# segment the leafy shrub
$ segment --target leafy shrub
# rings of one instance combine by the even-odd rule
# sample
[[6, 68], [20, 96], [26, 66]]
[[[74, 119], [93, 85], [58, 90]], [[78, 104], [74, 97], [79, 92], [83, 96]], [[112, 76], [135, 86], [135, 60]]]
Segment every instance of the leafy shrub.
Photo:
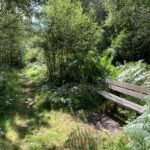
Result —
[[1, 74], [0, 79], [0, 91], [4, 88], [6, 79], [5, 79], [3, 74], [1, 72], [0, 76]]
[[130, 137], [130, 142], [128, 143], [128, 147], [133, 150], [149, 150], [150, 148], [150, 97], [148, 97], [147, 96], [146, 101], [147, 104], [145, 105], [144, 112], [142, 115], [125, 127], [125, 131]]
[[[116, 59], [123, 62], [124, 60], [131, 61], [136, 61], [140, 59], [144, 59], [145, 61], [149, 62], [150, 58], [149, 47], [149, 40], [148, 36], [149, 26], [148, 24], [150, 23], [149, 16], [150, 13], [149, 4], [147, 0], [142, 1], [138, 0], [137, 1], [131, 0], [105, 0], [104, 3], [105, 8], [107, 16], [105, 20], [104, 31], [105, 34], [103, 36], [104, 39], [102, 45], [109, 47], [108, 46], [110, 45], [115, 50], [116, 54]], [[109, 41], [111, 38], [111, 42]]]
[[47, 77], [47, 69], [45, 64], [41, 64], [38, 62], [33, 62], [35, 63], [31, 63], [27, 65], [28, 66], [24, 68], [23, 71], [23, 72], [26, 76], [32, 83], [32, 84], [37, 85], [43, 82], [44, 82]]
[[[100, 64], [103, 68], [104, 69], [106, 74], [104, 75], [108, 78], [113, 78], [111, 79], [117, 78], [115, 77], [119, 74], [119, 70], [113, 65], [112, 66], [112, 62], [114, 58], [114, 54], [112, 53], [114, 53], [113, 49], [109, 49], [105, 51], [102, 55], [100, 59]], [[104, 71], [103, 72], [104, 74]]]
[[[77, 82], [78, 82], [78, 77], [79, 78], [80, 78], [79, 82], [83, 82], [84, 80], [84, 82], [93, 83], [99, 83], [99, 81], [101, 81], [104, 76], [104, 74], [103, 76], [104, 71], [100, 63], [100, 59], [95, 52], [91, 51], [90, 51], [84, 59], [83, 65], [81, 68], [80, 65], [77, 61], [70, 62], [68, 65], [68, 67], [66, 71], [67, 78], [69, 73], [70, 75], [75, 77], [76, 78], [77, 78], [77, 80], [74, 81]], [[80, 67], [80, 72], [79, 72], [75, 69], [77, 68]]]
[[112, 79], [116, 78], [116, 77], [119, 73], [119, 69], [117, 69], [113, 64], [112, 66], [113, 57], [114, 59], [113, 50], [111, 49], [107, 49], [107, 50], [103, 52], [100, 56], [98, 56], [94, 53], [93, 52], [89, 53], [86, 59], [85, 60], [85, 66], [83, 71], [84, 73], [84, 77], [86, 77], [86, 80], [84, 81], [92, 81], [89, 83], [96, 83], [98, 85], [102, 84], [103, 81], [104, 83], [107, 78], [112, 78]]
[[15, 109], [15, 105], [17, 100], [19, 96], [21, 91], [20, 92], [20, 87], [18, 77], [15, 71], [13, 70], [9, 70], [11, 71], [4, 71], [1, 73], [0, 88], [1, 89], [0, 92], [0, 112], [1, 114], [4, 110], [9, 108], [10, 110], [12, 107], [12, 105]]
[[122, 66], [119, 66], [119, 68], [121, 71], [122, 72], [118, 75], [117, 80], [121, 82], [133, 83], [134, 84], [141, 85], [146, 87], [150, 87], [150, 66], [146, 64], [141, 61], [137, 61], [139, 62], [131, 62], [126, 64]]
[[113, 55], [112, 56], [112, 51], [109, 49], [102, 54], [101, 57], [96, 57], [94, 53], [89, 54], [87, 58], [84, 60], [86, 61], [84, 69], [82, 70], [84, 74], [82, 79], [80, 83], [76, 81], [77, 82], [70, 82], [62, 84], [58, 84], [56, 79], [51, 82], [50, 83], [51, 86], [47, 85], [44, 85], [38, 94], [37, 99], [36, 107], [42, 107], [47, 109], [58, 108], [67, 108], [75, 110], [80, 109], [87, 109], [94, 108], [103, 103], [102, 102], [97, 94], [97, 91], [101, 88], [105, 89], [103, 88], [107, 87], [105, 84], [105, 79], [110, 78], [114, 78], [118, 75], [119, 71], [116, 67], [112, 65]]
[[44, 63], [44, 56], [42, 55], [44, 55], [42, 50], [38, 48], [31, 48], [28, 50], [26, 50], [23, 56], [23, 59], [26, 65], [29, 63], [36, 62], [40, 62], [41, 64]]
[[[43, 44], [44, 52], [45, 50], [46, 63], [48, 67], [49, 75], [50, 78], [60, 77], [62, 80], [66, 77], [65, 79], [76, 80], [80, 81], [82, 78], [83, 72], [85, 65], [85, 60], [90, 51], [96, 51], [97, 46], [99, 39], [99, 28], [97, 24], [91, 16], [83, 13], [83, 10], [79, 2], [73, 2], [70, 0], [49, 0], [45, 6], [42, 11], [41, 22], [44, 26], [44, 36], [45, 40]], [[47, 20], [43, 20], [44, 17]]]
[[133, 55], [137, 55], [136, 51], [130, 50], [128, 45], [130, 44], [131, 34], [132, 33], [127, 33], [129, 32], [125, 29], [123, 29], [115, 38], [111, 38], [112, 41], [111, 46], [111, 47], [114, 51], [114, 56], [116, 60], [120, 60], [122, 61], [127, 59], [128, 60], [133, 60], [131, 59], [135, 56]]
[[74, 84], [67, 84], [59, 88], [58, 87], [54, 88], [50, 88], [47, 86], [43, 86], [43, 87], [40, 91], [37, 97], [37, 99], [36, 108], [41, 107], [49, 109], [54, 109], [65, 108], [71, 110], [87, 109], [94, 108], [101, 104], [102, 102], [96, 92], [97, 90], [97, 89], [90, 85], [86, 84], [78, 84], [80, 85]]
[[16, 145], [9, 142], [6, 142], [2, 140], [0, 140], [0, 149], [3, 150], [21, 150], [19, 146]]
[[129, 142], [128, 136], [124, 134], [119, 134], [121, 135], [116, 135], [115, 137], [111, 138], [109, 137], [107, 141], [105, 142], [102, 150], [129, 150], [129, 148], [127, 146], [128, 140]]

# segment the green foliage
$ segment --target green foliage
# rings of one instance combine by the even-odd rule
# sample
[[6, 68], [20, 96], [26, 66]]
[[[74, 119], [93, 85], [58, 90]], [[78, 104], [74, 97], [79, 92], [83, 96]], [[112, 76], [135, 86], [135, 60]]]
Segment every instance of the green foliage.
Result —
[[146, 100], [145, 100], [147, 104], [145, 106], [144, 113], [139, 117], [135, 120], [125, 127], [125, 131], [130, 137], [130, 142], [128, 143], [128, 147], [133, 150], [149, 150], [150, 148], [150, 98], [148, 97], [147, 96]]
[[[44, 109], [42, 108], [49, 109], [59, 109], [64, 108], [62, 109], [67, 109], [70, 111], [84, 109], [86, 110], [98, 107], [99, 104], [100, 106], [103, 102], [96, 93], [99, 88], [103, 88], [104, 90], [105, 86], [101, 83], [104, 79], [111, 78], [115, 78], [119, 72], [117, 68], [111, 64], [113, 59], [112, 53], [110, 50], [106, 50], [100, 58], [96, 58], [94, 54], [94, 57], [92, 52], [86, 59], [86, 65], [83, 71], [84, 75], [83, 82], [79, 83], [73, 83], [75, 82], [69, 83], [64, 83], [64, 85], [60, 87], [57, 83], [57, 79], [53, 79], [53, 82], [50, 82], [50, 87], [48, 84], [43, 86], [40, 90], [37, 97], [36, 98], [36, 108], [39, 109]], [[32, 76], [32, 75], [34, 71], [28, 68], [26, 72], [27, 76]], [[38, 78], [37, 72], [37, 68], [35, 68], [35, 81], [37, 81], [37, 76]], [[39, 76], [42, 76], [43, 72], [39, 74]], [[39, 78], [38, 81], [40, 81]]]
[[32, 143], [28, 145], [28, 150], [42, 150], [43, 147], [45, 150], [44, 146], [40, 145], [42, 144], [34, 143]]
[[104, 29], [104, 34], [102, 35], [103, 41], [103, 43], [101, 43], [105, 49], [109, 47], [114, 49], [116, 53], [116, 59], [123, 62], [124, 60], [131, 61], [136, 60], [143, 59], [148, 62], [149, 62], [149, 37], [149, 32], [148, 34], [149, 28], [150, 18], [149, 13], [150, 15], [150, 5], [148, 1], [148, 0], [143, 1], [137, 0], [138, 1], [130, 0], [107, 0], [103, 2], [103, 3], [105, 7], [104, 7], [107, 13], [107, 17], [106, 17], [104, 26], [102, 26], [103, 31]]
[[13, 70], [9, 71], [3, 71], [1, 74], [1, 80], [0, 89], [1, 87], [0, 94], [0, 113], [4, 113], [6, 109], [11, 109], [16, 107], [17, 101], [19, 98], [21, 91], [19, 83], [19, 81], [17, 73]]
[[86, 150], [129, 150], [126, 146], [128, 140], [127, 136], [123, 134], [119, 135], [118, 134], [115, 138], [109, 137], [111, 136], [102, 132], [99, 132], [89, 128], [81, 128], [72, 132], [69, 137], [67, 141], [66, 142], [65, 146], [66, 148], [70, 148], [72, 150], [81, 150], [79, 149]]
[[[35, 62], [33, 63], [29, 63], [27, 67], [26, 65], [26, 68], [25, 68], [21, 71], [25, 74], [28, 79], [30, 79], [30, 83], [35, 86], [37, 86], [43, 83], [47, 78], [47, 69], [45, 64], [41, 64], [40, 62]], [[33, 55], [32, 59], [33, 57], [35, 58], [37, 57], [34, 57]]]
[[10, 143], [12, 142], [6, 142], [2, 140], [0, 140], [0, 149], [3, 150], [20, 150], [20, 147], [16, 145], [12, 144]]
[[47, 67], [45, 61], [44, 53], [43, 52], [43, 48], [42, 50], [39, 43], [42, 39], [40, 37], [34, 36], [27, 42], [26, 50], [23, 52], [23, 56], [24, 68], [22, 69], [22, 73], [30, 80], [31, 84], [36, 86], [41, 84], [46, 81], [47, 77]]
[[[61, 111], [44, 111], [41, 113], [39, 113], [37, 120], [38, 124], [33, 123], [32, 125], [33, 127], [32, 132], [27, 134], [27, 135], [23, 141], [25, 140], [24, 146], [28, 147], [26, 148], [28, 149], [43, 150], [41, 149], [48, 150], [61, 150], [68, 138], [72, 131], [82, 127], [85, 128], [90, 126], [86, 124], [77, 119], [76, 119], [71, 115], [68, 114]], [[31, 120], [30, 118], [30, 122], [29, 126], [31, 126], [31, 122], [33, 122], [33, 117]], [[22, 141], [22, 139], [19, 140]]]
[[18, 66], [22, 65], [22, 52], [24, 48], [26, 41], [24, 37], [25, 35], [26, 37], [25, 30], [25, 23], [27, 19], [23, 18], [24, 14], [23, 13], [19, 8], [16, 2], [10, 2], [2, 0], [1, 2], [0, 9], [1, 9], [0, 16], [0, 21], [1, 19], [0, 26], [0, 63], [1, 67], [4, 66]]
[[36, 62], [41, 63], [41, 65], [45, 64], [45, 60], [43, 50], [42, 48], [41, 50], [40, 43], [42, 40], [42, 38], [35, 35], [34, 36], [33, 35], [27, 43], [26, 46], [26, 50], [24, 50], [23, 54], [23, 58], [22, 58], [25, 65], [29, 65], [27, 64], [32, 63]]
[[86, 84], [78, 84], [80, 85], [74, 84], [68, 84], [58, 88], [59, 87], [54, 88], [50, 88], [47, 86], [43, 86], [43, 87], [38, 94], [36, 104], [36, 108], [41, 109], [39, 108], [52, 109], [65, 109], [70, 111], [74, 114], [74, 110], [78, 110], [83, 109], [87, 110], [98, 107], [102, 102], [103, 101], [99, 100], [99, 96], [96, 93], [96, 88], [93, 87], [93, 86]]
[[85, 70], [82, 71], [86, 74], [84, 76], [88, 79], [84, 81], [90, 81], [88, 80], [93, 81], [89, 83], [97, 83], [97, 85], [100, 84], [102, 84], [103, 81], [109, 78], [113, 78], [112, 79], [116, 78], [116, 76], [120, 73], [119, 69], [118, 69], [112, 64], [113, 58], [114, 60], [114, 56], [113, 52], [114, 53], [112, 49], [107, 49], [109, 50], [106, 50], [99, 56], [94, 55], [96, 54], [90, 53], [86, 59]]
[[33, 143], [29, 144], [27, 148], [29, 149], [27, 150], [44, 150], [42, 149], [47, 150], [59, 150], [54, 146], [48, 146], [45, 144], [41, 144], [34, 142], [36, 143]]
[[124, 82], [131, 83], [147, 87], [150, 87], [150, 78], [149, 73], [150, 75], [150, 69], [149, 65], [146, 64], [141, 61], [137, 61], [139, 62], [133, 62], [127, 63], [124, 65], [117, 67], [120, 69], [121, 73], [118, 75], [117, 80], [121, 82]]
[[63, 79], [77, 80], [81, 80], [83, 77], [83, 69], [85, 66], [85, 60], [90, 51], [95, 51], [99, 38], [99, 32], [97, 24], [95, 23], [91, 17], [83, 13], [82, 9], [79, 3], [72, 3], [71, 0], [56, 0], [54, 1], [49, 1], [49, 3], [44, 7], [41, 21], [42, 23], [42, 28], [45, 32], [44, 33], [45, 41], [43, 45], [43, 47], [45, 51], [46, 60], [50, 77], [59, 77]]
[[107, 150], [131, 150], [126, 146], [129, 140], [127, 136], [123, 134], [119, 134], [121, 135], [116, 135], [116, 136], [112, 138], [114, 139], [109, 138], [111, 139], [107, 138], [109, 139], [105, 142], [107, 143], [104, 143], [104, 148], [102, 149]]
[[[126, 148], [128, 140], [126, 136], [121, 136], [114, 140], [95, 134], [95, 131], [80, 130], [70, 133], [76, 127], [86, 125], [61, 112], [45, 111], [43, 110], [62, 109], [68, 110], [73, 114], [77, 111], [82, 109], [87, 110], [98, 108], [102, 103], [97, 94], [97, 85], [104, 87], [101, 83], [108, 78], [117, 79], [118, 81], [127, 82], [148, 87], [150, 87], [150, 69], [148, 65], [140, 61], [128, 63], [123, 66], [115, 67], [111, 62], [119, 61], [123, 62], [125, 60], [130, 61], [143, 59], [149, 63], [149, 41], [150, 5], [149, 0], [79, 0], [2, 0], [0, 6], [0, 89], [0, 138], [10, 142], [6, 142], [0, 141], [0, 149], [19, 149], [19, 147], [10, 143], [17, 143], [21, 146], [25, 146], [28, 150], [56, 149], [63, 146], [65, 141], [69, 148], [96, 150], [100, 149], [111, 150], [124, 150], [133, 149], [146, 150], [150, 149], [150, 132], [149, 123], [150, 105], [148, 100], [144, 114], [140, 116], [137, 120], [128, 125], [125, 130], [130, 136], [131, 141]], [[22, 70], [24, 77], [29, 79], [29, 83], [25, 83], [28, 89], [20, 86], [20, 82], [18, 78], [17, 71], [10, 69], [9, 71], [3, 70], [6, 67], [19, 66], [23, 63], [27, 67]], [[26, 108], [26, 100], [35, 95], [35, 100], [31, 107], [33, 111], [36, 107], [34, 116], [27, 116], [28, 110], [20, 110]], [[127, 111], [122, 112], [131, 119], [136, 116]], [[51, 82], [47, 82], [47, 70], [49, 77]], [[101, 55], [100, 49], [105, 50]], [[34, 93], [30, 92], [32, 86]], [[26, 82], [25, 78], [22, 82]]]
[[[18, 23], [14, 23], [10, 29], [5, 29], [5, 28], [0, 30], [0, 40], [1, 38], [0, 53], [1, 57], [0, 58], [0, 63], [2, 67], [2, 65], [11, 66], [19, 66], [21, 64], [22, 60], [21, 49], [23, 45], [23, 41], [21, 41], [22, 35], [23, 35], [23, 31], [17, 30], [17, 28], [23, 28], [21, 22], [16, 22]], [[13, 16], [7, 16], [10, 18]], [[4, 18], [3, 22], [4, 22], [6, 18]]]
[[23, 56], [23, 60], [26, 66], [27, 65], [30, 63], [38, 62], [41, 63], [41, 66], [44, 62], [43, 51], [41, 49], [35, 48], [31, 48], [25, 51]]
[[[111, 47], [114, 51], [116, 59], [123, 58], [124, 60], [128, 59], [129, 61], [130, 57], [130, 56], [134, 56], [135, 54], [134, 52], [136, 51], [132, 51], [128, 46], [130, 37], [131, 36], [129, 32], [128, 34], [127, 32], [124, 28], [122, 31], [118, 33], [118, 35], [114, 38], [111, 39], [112, 43], [111, 41]], [[132, 61], [132, 58], [131, 59]]]
[[21, 66], [22, 64], [22, 54], [26, 46], [26, 44], [31, 34], [30, 32], [33, 32], [33, 28], [31, 26], [31, 18], [33, 17], [29, 17], [33, 12], [34, 8], [39, 4], [40, 0], [1, 0], [0, 11], [0, 58], [0, 67], [5, 66]]
[[[106, 11], [104, 7], [103, 1], [101, 0], [91, 0], [93, 1], [89, 0], [80, 0], [82, 8], [83, 8], [84, 13], [91, 13], [92, 11], [92, 15], [96, 21], [97, 21], [99, 25], [102, 25], [104, 22], [106, 15]], [[75, 0], [73, 1], [77, 1], [79, 0]]]
[[104, 73], [105, 72], [108, 74], [104, 75], [108, 78], [112, 77], [110, 78], [114, 79], [119, 73], [119, 70], [113, 65], [112, 64], [113, 59], [114, 57], [114, 53], [113, 55], [114, 51], [111, 49], [107, 49], [109, 50], [106, 50], [103, 54], [100, 59], [100, 62], [99, 67], [101, 65], [105, 71], [102, 72]]
[[[149, 65], [148, 65], [142, 61], [137, 61], [139, 62], [132, 62], [126, 63], [117, 67], [119, 71], [119, 73], [115, 79], [116, 80], [118, 80], [120, 82], [124, 82], [133, 84], [148, 87], [149, 89], [150, 85], [150, 78], [149, 74], [150, 70]], [[127, 122], [132, 121], [137, 117], [136, 113], [132, 112], [133, 111], [126, 110], [119, 108], [118, 110], [120, 114], [126, 117], [127, 118]], [[144, 105], [145, 103], [145, 101], [142, 101], [136, 98], [122, 94], [120, 95], [122, 97], [140, 105]]]
[[80, 150], [78, 149], [87, 150], [98, 150], [102, 147], [103, 143], [102, 143], [104, 139], [100, 139], [100, 135], [97, 134], [99, 133], [91, 129], [79, 129], [74, 131], [70, 134], [70, 135], [67, 141], [66, 142], [65, 147], [68, 148], [72, 149], [73, 150]]

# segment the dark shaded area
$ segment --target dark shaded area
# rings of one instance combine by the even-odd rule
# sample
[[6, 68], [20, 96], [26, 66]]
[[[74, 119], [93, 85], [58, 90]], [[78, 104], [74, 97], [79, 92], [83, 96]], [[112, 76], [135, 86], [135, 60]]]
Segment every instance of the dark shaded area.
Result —
[[111, 115], [111, 116], [107, 114], [106, 116], [106, 114], [94, 113], [90, 113], [87, 117], [88, 123], [94, 126], [96, 128], [94, 129], [101, 130], [105, 130], [107, 131], [115, 134], [116, 133], [122, 132], [123, 130], [122, 125], [120, 125], [120, 121]]

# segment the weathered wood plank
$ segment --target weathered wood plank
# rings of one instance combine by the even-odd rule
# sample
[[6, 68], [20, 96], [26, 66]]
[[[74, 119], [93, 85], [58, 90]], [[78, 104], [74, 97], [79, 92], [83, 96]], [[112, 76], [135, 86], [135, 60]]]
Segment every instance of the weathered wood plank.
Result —
[[115, 86], [110, 84], [109, 87], [111, 89], [118, 92], [131, 96], [144, 100], [143, 99], [148, 95], [134, 91], [126, 89], [121, 87]]
[[143, 107], [139, 105], [132, 102], [125, 100], [127, 99], [121, 98], [111, 93], [109, 93], [105, 91], [102, 91], [98, 92], [98, 93], [105, 98], [114, 102], [117, 103], [117, 104], [127, 108], [135, 111], [139, 113], [143, 113], [142, 112]]
[[145, 94], [149, 95], [150, 93], [150, 88], [147, 88], [140, 86], [127, 83], [121, 82], [116, 81], [108, 80], [108, 84], [114, 85], [120, 87], [128, 89], [134, 91]]

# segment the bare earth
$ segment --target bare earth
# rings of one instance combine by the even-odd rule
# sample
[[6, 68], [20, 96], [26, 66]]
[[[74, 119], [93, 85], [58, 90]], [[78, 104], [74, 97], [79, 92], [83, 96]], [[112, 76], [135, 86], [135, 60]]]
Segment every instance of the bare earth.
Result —
[[104, 114], [100, 114], [94, 113], [95, 114], [91, 113], [93, 114], [89, 114], [88, 118], [87, 118], [90, 125], [94, 126], [96, 128], [94, 129], [101, 130], [114, 134], [117, 134], [122, 132], [123, 130], [123, 128], [118, 121], [116, 121], [108, 116], [109, 115]]

